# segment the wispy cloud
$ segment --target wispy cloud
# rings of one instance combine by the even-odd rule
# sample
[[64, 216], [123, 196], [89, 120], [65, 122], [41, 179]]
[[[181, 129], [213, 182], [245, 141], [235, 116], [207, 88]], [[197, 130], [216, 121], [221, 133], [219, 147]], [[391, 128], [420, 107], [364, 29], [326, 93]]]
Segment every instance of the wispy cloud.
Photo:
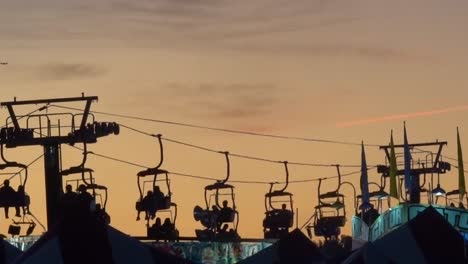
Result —
[[88, 64], [72, 63], [52, 63], [43, 65], [38, 69], [37, 74], [41, 79], [58, 80], [65, 80], [76, 79], [91, 78], [99, 76], [104, 74], [105, 70], [99, 67], [92, 65]]
[[412, 118], [430, 116], [438, 115], [447, 113], [463, 111], [468, 111], [468, 105], [463, 105], [461, 106], [452, 107], [441, 109], [433, 110], [407, 113], [392, 115], [356, 120], [341, 122], [336, 124], [336, 126], [341, 128], [354, 126], [361, 125], [384, 122], [386, 121], [401, 120]]
[[390, 45], [378, 44], [364, 40], [358, 43], [349, 40], [342, 34], [351, 29], [374, 22], [368, 15], [368, 10], [358, 8], [366, 2], [361, 1], [355, 5], [340, 0], [299, 0], [292, 3], [288, 0], [266, 0], [244, 1], [214, 0], [117, 0], [97, 1], [85, 0], [56, 3], [50, 0], [45, 0], [39, 5], [33, 5], [26, 13], [22, 4], [9, 3], [8, 7], [15, 11], [1, 15], [14, 22], [4, 29], [0, 40], [20, 40], [21, 45], [34, 46], [49, 44], [56, 45], [50, 39], [68, 41], [66, 45], [90, 45], [127, 47], [212, 52], [220, 51], [249, 52], [288, 55], [350, 56], [375, 60], [410, 60], [427, 62], [427, 56], [418, 54], [419, 50], [408, 50]]
[[193, 114], [210, 118], [233, 119], [251, 117], [257, 117], [267, 115], [274, 106], [277, 101], [276, 92], [276, 86], [269, 84], [249, 84], [245, 83], [229, 84], [224, 84], [208, 83], [195, 85], [191, 85], [179, 83], [172, 83], [165, 86], [166, 92], [179, 99], [187, 102], [185, 111]]

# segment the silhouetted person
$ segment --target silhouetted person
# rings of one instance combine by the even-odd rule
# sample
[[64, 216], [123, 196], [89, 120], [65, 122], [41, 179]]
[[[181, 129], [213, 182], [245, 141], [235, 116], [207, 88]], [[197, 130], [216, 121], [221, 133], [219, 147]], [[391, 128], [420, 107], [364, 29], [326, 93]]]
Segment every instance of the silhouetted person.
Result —
[[14, 205], [15, 204], [16, 192], [10, 185], [9, 179], [5, 179], [2, 187], [0, 187], [0, 196], [4, 207], [5, 215], [6, 218], [9, 218], [8, 214], [9, 212], [9, 207]]
[[234, 213], [234, 210], [228, 206], [228, 201], [226, 200], [224, 200], [222, 204], [223, 206], [220, 211], [220, 217], [218, 217], [218, 223], [219, 225], [224, 222], [231, 222], [232, 218], [232, 214]]
[[153, 191], [148, 191], [146, 196], [143, 198], [142, 203], [142, 207], [144, 208], [145, 214], [145, 218], [147, 221], [150, 217], [153, 219], [154, 219], [156, 210], [156, 206], [155, 197]]
[[21, 216], [20, 211], [20, 206], [23, 210], [23, 214], [27, 214], [29, 211], [29, 206], [30, 202], [29, 197], [25, 192], [24, 186], [23, 185], [19, 185], [18, 188], [17, 193], [16, 191], [15, 206], [16, 216], [19, 217]]
[[74, 192], [71, 185], [67, 184], [65, 188], [65, 192], [62, 197], [61, 200], [61, 206], [63, 213], [65, 217], [72, 217], [78, 212], [79, 206], [78, 194]]
[[157, 217], [154, 224], [150, 227], [151, 231], [149, 235], [150, 236], [154, 238], [159, 238], [161, 236], [162, 232], [161, 233], [162, 229], [161, 219], [158, 217]]
[[221, 213], [219, 209], [216, 205], [213, 205], [211, 211], [209, 211], [210, 221], [210, 227], [211, 229], [215, 229], [217, 226], [219, 230], [220, 224], [220, 222], [218, 226], [218, 218], [219, 218]]
[[229, 234], [228, 233], [228, 226], [229, 228], [228, 224], [224, 224], [220, 230], [218, 231], [218, 235], [217, 235], [219, 239], [224, 240], [228, 239]]
[[161, 228], [162, 224], [161, 225], [161, 220], [158, 216], [155, 221], [154, 226], [159, 229]]
[[110, 224], [111, 220], [111, 219], [109, 215], [105, 210], [105, 209], [102, 208], [100, 203], [97, 203], [96, 206], [96, 210], [95, 208], [94, 214], [98, 220], [106, 224]]
[[173, 229], [173, 226], [169, 218], [165, 218], [165, 219], [161, 227], [161, 233], [166, 237], [170, 235]]
[[460, 210], [461, 209], [465, 209], [465, 205], [464, 207], [463, 203], [460, 202], [459, 205]]
[[375, 209], [374, 206], [371, 206], [368, 210], [364, 212], [362, 217], [364, 222], [369, 226], [371, 226], [374, 222], [380, 215], [378, 212], [379, 211]]
[[451, 207], [455, 207], [454, 203], [452, 201], [449, 206]]
[[79, 193], [78, 194], [78, 200], [79, 212], [86, 214], [89, 214], [91, 211], [91, 204], [93, 199], [92, 195], [88, 193], [85, 185], [84, 184], [80, 184], [78, 188]]
[[231, 240], [236, 240], [240, 239], [240, 237], [237, 233], [233, 228], [230, 228], [228, 232], [228, 238]]
[[161, 191], [159, 186], [154, 186], [153, 191], [154, 198], [156, 209], [160, 209], [164, 207], [164, 193]]

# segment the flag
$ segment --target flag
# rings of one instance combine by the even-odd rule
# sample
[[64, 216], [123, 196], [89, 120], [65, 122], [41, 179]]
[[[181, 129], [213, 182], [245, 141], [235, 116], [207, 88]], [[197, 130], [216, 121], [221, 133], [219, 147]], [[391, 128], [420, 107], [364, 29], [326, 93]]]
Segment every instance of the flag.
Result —
[[391, 131], [390, 148], [390, 155], [389, 160], [390, 166], [389, 170], [390, 186], [390, 193], [389, 195], [394, 198], [399, 199], [399, 197], [397, 187], [397, 178], [396, 180], [397, 172], [397, 167], [395, 150], [394, 146], [393, 135], [393, 130]]
[[404, 176], [405, 186], [406, 190], [409, 190], [411, 187], [411, 156], [408, 142], [406, 129], [405, 122], [404, 124]]
[[457, 128], [457, 143], [458, 163], [458, 170], [459, 176], [458, 183], [459, 187], [458, 187], [460, 195], [460, 200], [463, 199], [464, 196], [466, 191], [464, 173], [464, 165], [462, 151], [461, 144], [458, 127]]
[[367, 165], [365, 153], [364, 143], [362, 142], [361, 147], [362, 145], [361, 158], [361, 174], [360, 183], [362, 198], [362, 205], [368, 205], [369, 203], [369, 197], [368, 180]]

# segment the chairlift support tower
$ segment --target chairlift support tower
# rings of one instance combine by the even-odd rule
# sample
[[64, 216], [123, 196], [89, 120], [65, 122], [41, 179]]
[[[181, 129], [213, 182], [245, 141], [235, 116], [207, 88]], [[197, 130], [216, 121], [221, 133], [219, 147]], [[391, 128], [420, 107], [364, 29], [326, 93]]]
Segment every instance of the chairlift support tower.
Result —
[[[110, 133], [103, 133], [96, 131], [91, 127], [87, 126], [88, 119], [92, 102], [97, 101], [98, 96], [84, 96], [83, 93], [81, 97], [55, 98], [51, 99], [29, 100], [17, 101], [15, 97], [14, 101], [0, 103], [0, 107], [6, 107], [9, 113], [9, 120], [13, 126], [6, 129], [6, 136], [0, 138], [0, 144], [4, 144], [8, 148], [12, 148], [26, 146], [35, 146], [39, 145], [43, 147], [44, 155], [45, 184], [46, 192], [47, 226], [49, 230], [57, 223], [61, 216], [60, 207], [60, 201], [63, 191], [61, 169], [61, 144], [67, 144], [72, 145], [76, 143], [96, 143], [98, 137], [107, 136], [112, 132], [118, 135], [118, 128]], [[59, 134], [55, 135], [50, 134], [51, 126], [48, 114], [35, 115], [40, 118], [43, 117], [47, 118], [47, 126], [38, 128], [41, 130], [46, 128], [47, 134], [38, 133], [37, 137], [33, 128], [29, 128], [27, 123], [26, 128], [22, 128], [19, 123], [19, 119], [24, 117], [18, 118], [14, 110], [14, 106], [36, 105], [43, 104], [47, 106], [54, 103], [71, 103], [74, 102], [85, 102], [84, 112], [79, 114], [82, 118], [78, 127], [74, 122], [75, 114], [72, 118], [71, 132], [66, 135], [60, 135], [60, 119], [58, 124]]]
[[[441, 162], [441, 155], [443, 146], [447, 145], [447, 141], [439, 142], [437, 141], [435, 142], [408, 144], [409, 150], [415, 152], [429, 153], [431, 156], [431, 166], [425, 166], [417, 168], [411, 166], [410, 173], [411, 177], [411, 181], [409, 193], [409, 198], [408, 202], [412, 204], [420, 204], [420, 194], [421, 190], [420, 185], [420, 175], [431, 174], [444, 174], [450, 169], [450, 165], [445, 162]], [[383, 177], [389, 177], [390, 166], [382, 165], [378, 165], [378, 172], [381, 173]], [[391, 157], [390, 152], [391, 146], [389, 145], [379, 146], [380, 149], [385, 151], [387, 163], [390, 164]], [[437, 147], [437, 152], [425, 151], [419, 149], [424, 147]], [[398, 167], [397, 171], [396, 176], [401, 176], [405, 174], [405, 170]], [[401, 144], [402, 145], [394, 145], [395, 150], [400, 149], [404, 149], [405, 145]]]

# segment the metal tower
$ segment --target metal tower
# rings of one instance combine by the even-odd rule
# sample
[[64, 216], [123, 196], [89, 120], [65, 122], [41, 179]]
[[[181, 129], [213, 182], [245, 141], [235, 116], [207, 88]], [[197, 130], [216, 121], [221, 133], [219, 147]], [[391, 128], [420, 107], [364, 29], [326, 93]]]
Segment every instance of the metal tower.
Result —
[[[39, 145], [43, 147], [44, 155], [45, 180], [48, 230], [54, 226], [61, 217], [60, 206], [60, 202], [63, 191], [61, 169], [61, 144], [68, 144], [72, 145], [76, 143], [97, 143], [97, 138], [113, 134], [119, 134], [119, 126], [114, 122], [95, 122], [94, 117], [90, 112], [90, 108], [93, 101], [97, 101], [98, 97], [95, 96], [85, 97], [83, 93], [82, 97], [60, 98], [35, 100], [19, 101], [4, 102], [0, 103], [1, 107], [6, 107], [9, 113], [5, 127], [1, 128], [0, 133], [0, 144], [4, 145], [8, 148]], [[46, 113], [17, 116], [14, 110], [14, 107], [32, 105], [46, 105], [39, 110], [44, 110], [53, 104], [70, 103], [78, 103], [80, 102], [85, 103], [83, 112], [78, 114], [70, 113]], [[89, 119], [93, 119], [91, 123], [87, 123]], [[19, 125], [22, 120], [23, 126]]]
[[[426, 181], [426, 176], [431, 175], [431, 185], [433, 182], [433, 178], [434, 174], [439, 175], [444, 174], [452, 168], [449, 163], [441, 161], [441, 154], [443, 146], [448, 144], [446, 142], [432, 142], [428, 143], [407, 144], [411, 154], [410, 169], [410, 187], [405, 195], [404, 188], [402, 186], [400, 195], [402, 199], [412, 204], [419, 204], [422, 190], [426, 192], [430, 190], [424, 188]], [[384, 150], [386, 155], [386, 165], [380, 165], [377, 167], [378, 173], [381, 173], [383, 177], [388, 177], [390, 172], [390, 165], [391, 156], [390, 151], [391, 147], [389, 144], [384, 146], [380, 146], [380, 149]], [[405, 175], [403, 150], [405, 145], [394, 145], [397, 162], [397, 177]], [[423, 176], [423, 183], [419, 182], [421, 181], [421, 176]], [[409, 195], [409, 199], [406, 198], [406, 194]], [[430, 189], [434, 189], [433, 184]], [[399, 185], [403, 185], [401, 181]]]

